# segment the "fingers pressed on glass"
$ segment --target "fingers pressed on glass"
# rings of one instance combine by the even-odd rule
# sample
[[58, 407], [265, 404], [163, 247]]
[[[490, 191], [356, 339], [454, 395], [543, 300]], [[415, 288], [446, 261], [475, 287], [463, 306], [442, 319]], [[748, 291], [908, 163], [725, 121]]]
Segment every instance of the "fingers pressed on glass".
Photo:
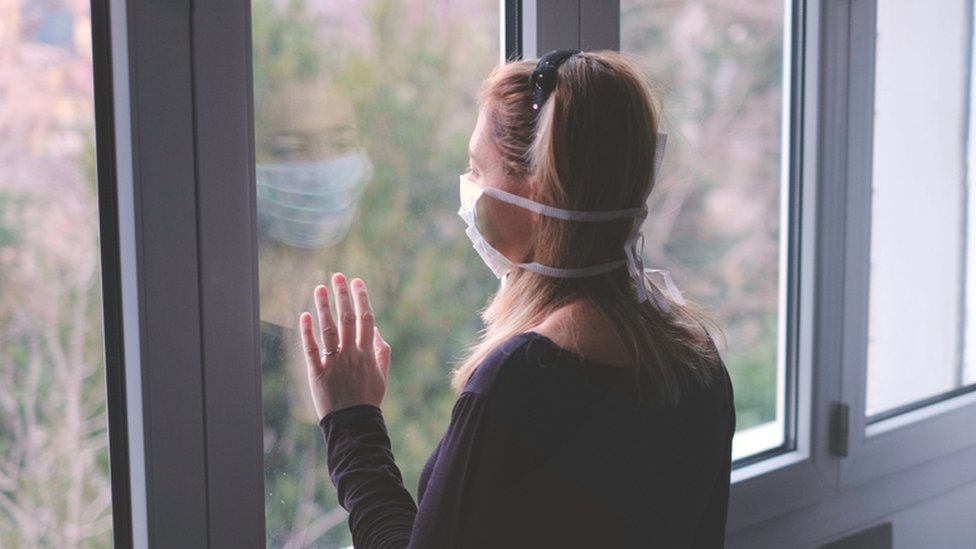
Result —
[[331, 310], [327, 287], [319, 285], [315, 290], [315, 297], [316, 307], [322, 339], [322, 353], [328, 353], [336, 350], [340, 343], [339, 335]]
[[351, 300], [348, 285], [345, 276], [341, 273], [337, 273], [332, 277], [333, 292], [338, 320], [338, 328], [340, 345], [352, 345], [355, 340], [356, 316]]
[[318, 345], [312, 329], [312, 318], [310, 314], [306, 312], [300, 316], [300, 330], [303, 347], [306, 357], [307, 366], [311, 369], [317, 369], [321, 364]]
[[352, 281], [356, 315], [358, 320], [356, 332], [357, 334], [357, 344], [360, 349], [368, 351], [372, 349], [374, 329], [375, 324], [374, 315], [369, 300], [367, 290], [363, 281], [357, 278]]

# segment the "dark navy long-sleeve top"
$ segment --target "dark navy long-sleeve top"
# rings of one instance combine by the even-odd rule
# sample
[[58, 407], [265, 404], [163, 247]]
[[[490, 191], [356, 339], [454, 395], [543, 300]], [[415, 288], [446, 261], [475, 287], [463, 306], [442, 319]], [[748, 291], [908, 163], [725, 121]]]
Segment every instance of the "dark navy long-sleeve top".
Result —
[[393, 548], [646, 548], [719, 547], [723, 546], [730, 478], [731, 442], [735, 424], [731, 385], [725, 367], [711, 384], [686, 394], [677, 407], [633, 406], [631, 370], [596, 363], [562, 349], [542, 335], [530, 332], [515, 336], [494, 350], [477, 368], [453, 407], [450, 425], [421, 472], [417, 505], [403, 486], [380, 410], [365, 404], [330, 413], [321, 423], [328, 449], [328, 467], [341, 504], [349, 511], [349, 524], [356, 549]]

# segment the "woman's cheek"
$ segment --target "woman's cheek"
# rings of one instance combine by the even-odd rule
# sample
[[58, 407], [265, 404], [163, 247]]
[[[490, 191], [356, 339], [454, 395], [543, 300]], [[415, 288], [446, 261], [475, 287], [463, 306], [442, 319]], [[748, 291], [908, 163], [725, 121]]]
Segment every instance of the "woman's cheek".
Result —
[[501, 252], [505, 253], [504, 247], [506, 243], [504, 232], [500, 228], [504, 226], [504, 210], [501, 206], [505, 204], [483, 194], [477, 204], [477, 209], [476, 216], [478, 228], [483, 236], [490, 244]]
[[485, 195], [479, 202], [479, 207], [484, 203], [484, 208], [479, 208], [478, 217], [479, 221], [478, 226], [486, 240], [496, 249], [512, 261], [520, 262], [524, 260], [528, 249], [530, 238], [529, 212], [522, 208], [499, 201]]

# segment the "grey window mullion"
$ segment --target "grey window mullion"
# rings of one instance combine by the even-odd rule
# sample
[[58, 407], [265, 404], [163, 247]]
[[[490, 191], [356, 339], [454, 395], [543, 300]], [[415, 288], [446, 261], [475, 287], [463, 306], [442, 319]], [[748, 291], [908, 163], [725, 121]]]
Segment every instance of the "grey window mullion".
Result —
[[581, 50], [620, 50], [620, 0], [580, 0], [579, 7], [579, 42]]
[[538, 57], [548, 51], [555, 49], [573, 49], [592, 50], [609, 49], [618, 50], [620, 42], [620, 0], [525, 0], [522, 4], [522, 35], [523, 57], [531, 59]]
[[136, 547], [198, 547], [206, 545], [207, 524], [206, 481], [201, 376], [195, 181], [189, 1], [161, 3], [116, 0], [111, 3], [115, 92], [117, 180], [119, 192], [119, 225], [128, 410], [134, 510], [134, 543]]
[[536, 58], [551, 50], [558, 49], [580, 49], [580, 4], [582, 0], [524, 0], [522, 7], [523, 22], [522, 33], [523, 57], [527, 59]]
[[195, 2], [192, 31], [198, 226], [204, 402], [209, 514], [209, 539], [212, 547], [264, 547], [263, 430], [261, 380], [257, 241], [254, 173], [251, 33], [250, 2]]
[[256, 547], [264, 544], [260, 380], [253, 172], [250, 54], [250, 15], [248, 3], [153, 2], [146, 0], [109, 0], [115, 176], [123, 347], [133, 545], [137, 547]]

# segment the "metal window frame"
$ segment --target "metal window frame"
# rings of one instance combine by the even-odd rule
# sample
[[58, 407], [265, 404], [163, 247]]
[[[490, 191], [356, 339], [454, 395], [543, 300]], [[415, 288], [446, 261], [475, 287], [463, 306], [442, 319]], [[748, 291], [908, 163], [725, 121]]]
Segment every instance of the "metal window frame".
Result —
[[250, 8], [249, 3], [128, 0], [92, 0], [92, 18], [97, 100], [98, 167], [105, 290], [106, 346], [116, 547], [264, 547], [263, 463], [253, 153]]
[[97, 147], [96, 156], [103, 312], [103, 342], [106, 370], [106, 403], [108, 419], [113, 535], [114, 545], [118, 547], [131, 547], [133, 542], [132, 523], [132, 500], [130, 496], [129, 444], [126, 408], [126, 392], [123, 350], [123, 330], [121, 304], [121, 271], [117, 225], [118, 213], [118, 199], [114, 183], [115, 163], [114, 125], [110, 46], [107, 1], [92, 0], [91, 7], [94, 102]]
[[[976, 431], [970, 427], [976, 423], [976, 394], [971, 386], [904, 407], [904, 413], [886, 415], [885, 419], [871, 422], [866, 415], [867, 353], [869, 318], [874, 98], [875, 90], [874, 73], [877, 0], [836, 0], [825, 4], [840, 12], [846, 13], [850, 56], [845, 98], [850, 115], [846, 148], [846, 182], [843, 190], [844, 206], [838, 223], [845, 225], [844, 250], [845, 273], [843, 281], [845, 308], [844, 314], [843, 355], [839, 358], [843, 368], [842, 399], [852, 411], [850, 418], [849, 458], [842, 461], [838, 482], [841, 487], [853, 487], [880, 480], [930, 461], [948, 458], [955, 453], [976, 450]], [[976, 478], [974, 473], [960, 478]]]
[[839, 355], [838, 333], [843, 329], [834, 322], [844, 304], [835, 290], [842, 271], [832, 253], [841, 238], [830, 216], [833, 211], [830, 181], [837, 181], [835, 167], [840, 153], [826, 137], [831, 128], [842, 125], [846, 114], [828, 99], [837, 85], [837, 72], [830, 61], [841, 46], [829, 30], [837, 27], [829, 15], [821, 12], [816, 2], [795, 0], [791, 3], [790, 78], [792, 93], [789, 116], [791, 120], [789, 187], [791, 219], [786, 229], [792, 235], [788, 253], [792, 262], [786, 275], [791, 278], [786, 294], [785, 336], [788, 350], [787, 387], [793, 398], [793, 406], [785, 415], [794, 421], [794, 449], [769, 459], [734, 470], [730, 499], [728, 533], [742, 531], [779, 515], [828, 501], [835, 491], [839, 461], [829, 450], [831, 408], [840, 396], [840, 371], [835, 357]]
[[[128, 0], [92, 0], [99, 182], [115, 535], [117, 547], [265, 546], [252, 100], [250, 3]], [[728, 529], [742, 541], [808, 527], [796, 541], [824, 533], [810, 521], [830, 516], [832, 504], [854, 505], [865, 494], [901, 493], [882, 506], [905, 505], [950, 482], [973, 481], [945, 475], [976, 455], [976, 400], [968, 394], [868, 426], [861, 414], [853, 414], [848, 459], [830, 455], [828, 418], [836, 401], [863, 411], [866, 319], [866, 292], [870, 198], [862, 183], [870, 178], [870, 156], [873, 50], [874, 0], [797, 0], [804, 7], [802, 41], [794, 44], [804, 55], [796, 171], [805, 185], [799, 186], [797, 318], [792, 334], [797, 346], [796, 449], [735, 470]], [[528, 58], [559, 47], [586, 49], [619, 48], [619, 0], [508, 0], [500, 4], [507, 22], [514, 13], [520, 29], [503, 41], [506, 58], [515, 49]]]
[[[787, 485], [769, 485], [771, 497], [743, 501], [735, 484], [730, 502], [729, 547], [814, 546], [846, 531], [877, 521], [897, 511], [976, 480], [976, 471], [970, 465], [976, 457], [976, 435], [970, 427], [976, 419], [976, 394], [962, 395], [870, 425], [865, 415], [870, 248], [871, 181], [873, 124], [875, 11], [877, 0], [818, 0], [810, 1], [808, 34], [817, 36], [817, 42], [806, 41], [808, 69], [818, 71], [806, 88], [820, 97], [805, 103], [805, 115], [813, 127], [806, 131], [820, 149], [804, 155], [818, 166], [805, 174], [805, 180], [816, 182], [816, 229], [804, 245], [815, 243], [817, 250], [815, 276], [801, 289], [801, 295], [814, 291], [813, 383], [810, 388], [815, 394], [810, 445], [814, 448], [813, 461], [821, 463], [822, 485], [827, 491], [803, 504], [773, 511], [790, 492], [802, 498], [809, 482], [789, 486], [799, 478], [776, 469], [759, 478], [759, 487], [770, 481]], [[844, 457], [830, 454], [830, 419], [839, 403], [848, 408]], [[757, 509], [738, 509], [745, 503], [755, 504]], [[738, 514], [747, 518], [743, 523], [733, 520]]]
[[618, 50], [620, 29], [619, 22], [620, 0], [521, 0], [523, 26], [521, 30], [522, 55], [526, 58], [536, 58], [553, 49], [568, 49], [591, 50], [607, 49]]

